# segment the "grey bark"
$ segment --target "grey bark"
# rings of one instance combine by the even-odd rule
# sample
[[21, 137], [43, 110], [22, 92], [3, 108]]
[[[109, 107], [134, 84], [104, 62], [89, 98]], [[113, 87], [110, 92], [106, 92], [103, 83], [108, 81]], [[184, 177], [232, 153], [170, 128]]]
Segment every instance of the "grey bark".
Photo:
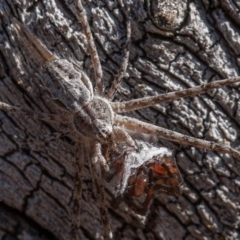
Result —
[[[230, 0], [208, 1], [132, 0], [131, 13], [132, 40], [130, 50], [130, 61], [125, 78], [115, 99], [124, 100], [153, 95], [195, 86], [211, 80], [239, 76], [240, 58], [240, 1]], [[48, 123], [0, 111], [0, 239], [19, 239], [23, 240], [38, 239], [68, 239], [70, 228], [70, 208], [72, 199], [74, 143], [72, 134], [48, 142], [44, 141], [51, 133], [66, 132], [67, 125]], [[240, 161], [229, 156], [215, 152], [208, 152], [160, 140], [162, 144], [175, 150], [175, 157], [184, 180], [182, 194], [178, 199], [162, 194], [154, 200], [146, 218], [140, 218], [129, 211], [123, 206], [112, 206], [109, 194], [109, 212], [115, 239], [240, 239], [240, 196]], [[84, 36], [76, 17], [75, 7], [71, 1], [42, 0], [36, 1], [0, 0], [0, 100], [13, 105], [26, 107], [38, 111], [55, 113], [59, 112], [40, 84], [41, 75], [37, 53], [14, 29], [10, 21], [13, 16], [21, 20], [42, 42], [55, 55], [79, 65], [94, 82], [93, 71]], [[239, 83], [200, 96], [167, 103], [131, 113], [135, 118], [192, 136], [204, 139], [228, 143], [236, 149], [240, 150], [239, 132], [240, 126]], [[126, 38], [126, 32], [124, 15], [117, 0], [92, 0], [85, 4], [104, 72], [105, 85], [109, 87], [119, 67]], [[84, 184], [81, 217], [80, 239], [97, 239], [102, 229], [98, 210], [93, 192], [89, 168], [86, 163], [83, 173]]]

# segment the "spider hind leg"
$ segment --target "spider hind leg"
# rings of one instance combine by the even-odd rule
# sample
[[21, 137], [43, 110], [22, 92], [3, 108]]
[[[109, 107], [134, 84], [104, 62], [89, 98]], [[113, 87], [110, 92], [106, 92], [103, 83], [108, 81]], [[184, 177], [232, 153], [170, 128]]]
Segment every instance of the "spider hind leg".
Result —
[[62, 115], [58, 115], [47, 113], [38, 112], [31, 110], [19, 107], [14, 106], [3, 102], [0, 102], [0, 110], [9, 113], [14, 113], [21, 114], [25, 116], [31, 117], [32, 119], [36, 119], [46, 121], [55, 122], [59, 123], [60, 121], [64, 123], [69, 123], [69, 119], [66, 116]]
[[93, 185], [95, 189], [97, 201], [98, 203], [100, 215], [103, 226], [103, 232], [104, 240], [107, 240], [112, 239], [112, 232], [110, 228], [110, 224], [106, 202], [105, 189], [104, 183], [102, 175], [102, 168], [101, 170], [99, 155], [101, 155], [101, 144], [96, 141], [92, 140], [86, 140], [87, 142], [87, 151], [89, 154], [88, 159], [92, 177]]
[[75, 174], [74, 181], [73, 200], [72, 214], [71, 233], [71, 240], [78, 240], [78, 238], [77, 234], [80, 223], [80, 210], [82, 194], [82, 170], [84, 166], [84, 159], [85, 155], [84, 150], [84, 143], [81, 138], [81, 137], [77, 136], [75, 158]]

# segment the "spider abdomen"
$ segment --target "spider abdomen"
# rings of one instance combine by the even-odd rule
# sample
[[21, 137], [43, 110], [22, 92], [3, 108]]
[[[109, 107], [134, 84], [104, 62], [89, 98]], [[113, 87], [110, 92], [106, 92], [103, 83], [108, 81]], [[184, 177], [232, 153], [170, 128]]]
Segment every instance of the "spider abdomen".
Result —
[[72, 112], [76, 112], [81, 110], [83, 106], [86, 106], [92, 99], [92, 88], [90, 88], [88, 83], [89, 79], [86, 79], [86, 75], [82, 71], [78, 71], [74, 68], [73, 64], [66, 60], [62, 59], [56, 59], [45, 63], [45, 71], [43, 84], [53, 99], [59, 101], [64, 105], [66, 109]]

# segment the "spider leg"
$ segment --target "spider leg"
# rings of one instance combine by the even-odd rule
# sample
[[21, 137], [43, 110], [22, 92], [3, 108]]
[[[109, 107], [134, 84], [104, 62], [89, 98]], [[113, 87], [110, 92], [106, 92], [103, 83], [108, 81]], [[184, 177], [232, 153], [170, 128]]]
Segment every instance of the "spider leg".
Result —
[[152, 199], [153, 194], [152, 189], [148, 189], [147, 194], [147, 195], [144, 201], [141, 205], [142, 206], [140, 206], [134, 202], [134, 200], [126, 194], [124, 195], [124, 199], [128, 206], [136, 213], [140, 215], [145, 216], [147, 212], [148, 208], [149, 205]]
[[99, 144], [97, 147], [97, 149], [98, 153], [97, 153], [99, 160], [99, 161], [101, 165], [107, 173], [109, 171], [109, 167], [106, 160], [103, 156], [101, 152], [101, 148]]
[[25, 139], [18, 139], [18, 141], [21, 147], [22, 146], [27, 147], [27, 146], [34, 150], [36, 149], [43, 148], [53, 140], [55, 140], [54, 141], [63, 137], [67, 135], [72, 132], [73, 132], [73, 128], [72, 130], [71, 128], [66, 131], [67, 130], [60, 130], [60, 132], [56, 132], [48, 134], [38, 137], [36, 137], [32, 138], [32, 137]]
[[227, 145], [221, 143], [217, 143], [209, 141], [199, 139], [192, 137], [173, 131], [157, 126], [139, 121], [139, 120], [124, 116], [116, 115], [115, 116], [115, 120], [116, 124], [118, 124], [123, 125], [126, 129], [134, 131], [138, 131], [142, 133], [151, 134], [157, 135], [158, 137], [183, 144], [205, 149], [224, 153], [227, 153], [240, 160], [240, 152], [239, 152], [232, 148]]
[[121, 63], [120, 68], [109, 90], [106, 96], [108, 99], [112, 99], [120, 83], [126, 72], [127, 66], [128, 66], [129, 56], [129, 52], [131, 37], [131, 25], [129, 17], [129, 6], [127, 6], [127, 11], [125, 14], [125, 16], [127, 20], [127, 38], [123, 54], [123, 58]]
[[48, 121], [68, 123], [69, 121], [67, 117], [63, 115], [58, 115], [46, 113], [37, 112], [23, 108], [10, 105], [6, 103], [0, 102], [0, 110], [10, 113], [9, 112], [15, 113], [19, 113], [26, 116], [30, 117], [34, 119], [40, 119], [38, 120]]
[[71, 233], [71, 239], [73, 240], [77, 240], [78, 238], [77, 233], [80, 223], [80, 209], [82, 194], [82, 170], [84, 166], [84, 160], [85, 156], [84, 151], [84, 142], [81, 135], [80, 137], [79, 134], [76, 139], [76, 143], [75, 162], [75, 174], [74, 181], [73, 200], [72, 214]]
[[194, 87], [183, 90], [168, 93], [150, 97], [146, 97], [128, 101], [122, 102], [115, 102], [111, 103], [114, 112], [119, 113], [131, 111], [148, 107], [152, 106], [159, 103], [171, 101], [186, 97], [192, 96], [204, 93], [210, 90], [222, 87], [226, 85], [229, 85], [240, 81], [240, 80], [239, 76], [238, 78], [234, 78], [215, 81], [210, 83], [204, 84]]
[[137, 149], [137, 148], [134, 141], [130, 135], [122, 128], [117, 126], [114, 126], [113, 131], [114, 135], [113, 136], [114, 138], [114, 142], [124, 141], [125, 142], [131, 147], [129, 148], [135, 149], [133, 150]]
[[27, 37], [27, 38], [35, 47], [41, 55], [45, 63], [47, 61], [51, 61], [55, 59], [56, 59], [55, 56], [38, 41], [36, 39], [32, 33], [26, 28], [28, 27], [23, 26], [21, 22], [19, 22], [16, 18], [12, 18], [12, 22], [15, 27], [18, 31], [19, 34], [23, 36], [23, 32]]
[[100, 143], [99, 143], [95, 141], [89, 141], [88, 139], [88, 148], [87, 150], [90, 154], [89, 159], [89, 163], [92, 174], [92, 178], [93, 184], [95, 187], [100, 214], [101, 219], [103, 226], [104, 234], [103, 232], [104, 238], [104, 240], [112, 239], [112, 232], [111, 232], [109, 219], [108, 212], [106, 207], [106, 203], [105, 190], [102, 175], [101, 168], [99, 162], [99, 151], [101, 148]]
[[115, 160], [111, 165], [110, 170], [110, 171], [104, 173], [104, 178], [106, 182], [110, 182], [114, 177], [117, 173], [121, 172], [121, 180], [122, 178], [122, 177], [124, 169], [123, 164], [125, 163], [122, 161], [122, 157], [123, 159], [125, 154], [124, 152], [123, 155], [122, 155], [116, 159]]
[[95, 91], [101, 96], [103, 93], [103, 81], [102, 79], [103, 75], [102, 68], [100, 62], [100, 60], [98, 54], [93, 38], [85, 10], [83, 7], [82, 2], [81, 0], [74, 0], [74, 3], [76, 7], [78, 13], [77, 17], [80, 22], [86, 37], [90, 54], [91, 59], [93, 64], [94, 71], [96, 82]]

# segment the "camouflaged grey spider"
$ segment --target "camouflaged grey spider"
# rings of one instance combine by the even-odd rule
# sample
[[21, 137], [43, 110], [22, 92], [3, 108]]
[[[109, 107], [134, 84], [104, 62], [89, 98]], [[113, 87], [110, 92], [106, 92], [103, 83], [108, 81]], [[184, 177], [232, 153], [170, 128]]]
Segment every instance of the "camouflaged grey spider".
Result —
[[[78, 17], [86, 37], [95, 75], [95, 85], [94, 89], [87, 75], [67, 60], [59, 59], [50, 52], [31, 34], [29, 30], [13, 18], [13, 24], [20, 34], [28, 38], [41, 55], [43, 60], [42, 70], [44, 74], [43, 84], [53, 101], [60, 103], [60, 107], [67, 111], [69, 116], [35, 112], [0, 102], [0, 109], [9, 112], [16, 112], [46, 121], [70, 121], [76, 133], [75, 176], [75, 184], [73, 194], [72, 239], [77, 239], [77, 230], [79, 226], [79, 212], [81, 200], [82, 183], [81, 176], [85, 156], [88, 160], [91, 170], [93, 183], [96, 189], [97, 198], [103, 227], [103, 239], [112, 239], [105, 197], [105, 186], [101, 168], [113, 175], [132, 167], [128, 160], [134, 156], [142, 161], [136, 167], [138, 180], [133, 179], [130, 175], [125, 176], [125, 186], [121, 193], [131, 208], [138, 213], [145, 214], [148, 206], [155, 190], [162, 188], [162, 179], [152, 177], [151, 181], [147, 178], [141, 179], [142, 173], [146, 170], [146, 176], [152, 172], [165, 177], [164, 183], [169, 184], [169, 188], [164, 190], [169, 194], [178, 195], [180, 181], [180, 175], [174, 163], [168, 155], [157, 152], [156, 155], [147, 155], [148, 150], [153, 152], [153, 148], [139, 149], [139, 145], [130, 135], [131, 130], [146, 134], [149, 134], [172, 141], [196, 147], [230, 154], [240, 160], [240, 153], [227, 145], [203, 140], [191, 137], [128, 117], [117, 114], [152, 106], [157, 104], [199, 94], [217, 88], [240, 81], [240, 78], [226, 79], [175, 92], [123, 102], [112, 102], [113, 97], [126, 71], [128, 63], [131, 32], [129, 16], [129, 6], [125, 7], [125, 16], [127, 23], [127, 40], [120, 69], [106, 95], [103, 83], [103, 75], [101, 65], [85, 11], [80, 0], [74, 0], [78, 13]], [[107, 161], [108, 156], [112, 156], [121, 149], [116, 145], [123, 141], [125, 146], [122, 155], [116, 157], [115, 161]], [[143, 204], [139, 208], [133, 201], [133, 197], [147, 195]], [[126, 189], [131, 185], [133, 190]], [[174, 177], [175, 182], [170, 181]], [[113, 177], [109, 176], [104, 179]]]

